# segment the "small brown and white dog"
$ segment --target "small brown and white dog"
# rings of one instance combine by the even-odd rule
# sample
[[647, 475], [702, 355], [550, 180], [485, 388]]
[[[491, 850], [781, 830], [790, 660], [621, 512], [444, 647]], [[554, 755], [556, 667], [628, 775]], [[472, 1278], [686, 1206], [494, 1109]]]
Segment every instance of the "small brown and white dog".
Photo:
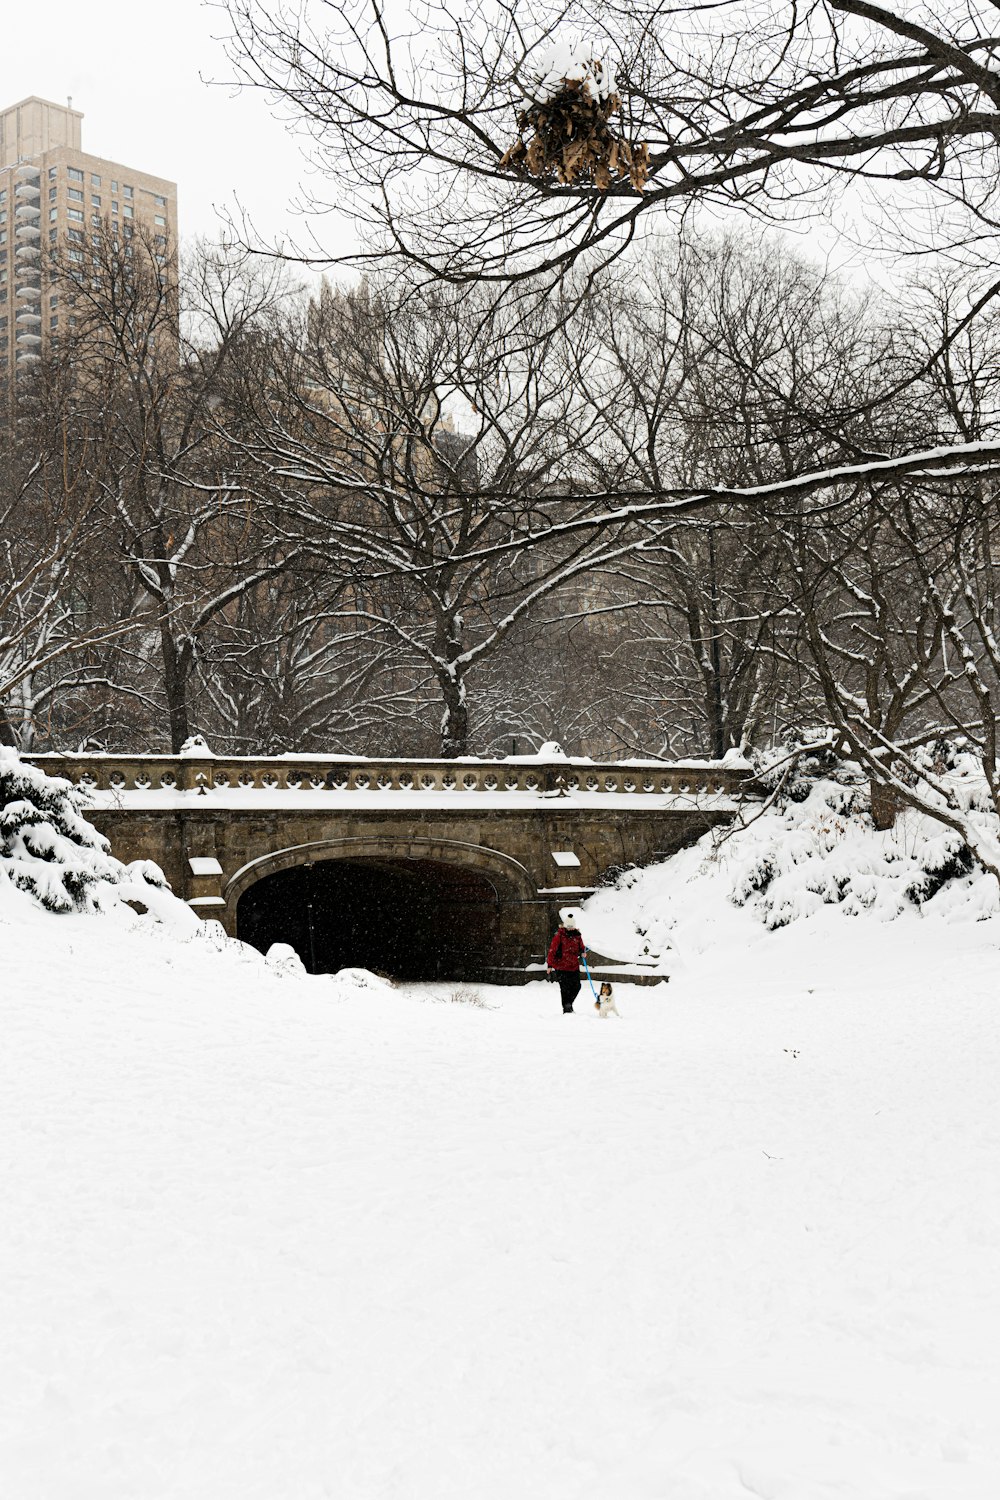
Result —
[[617, 1009], [614, 998], [611, 984], [605, 981], [601, 985], [598, 999], [594, 1004], [600, 1018], [606, 1018], [612, 1014], [620, 1018], [620, 1014]]

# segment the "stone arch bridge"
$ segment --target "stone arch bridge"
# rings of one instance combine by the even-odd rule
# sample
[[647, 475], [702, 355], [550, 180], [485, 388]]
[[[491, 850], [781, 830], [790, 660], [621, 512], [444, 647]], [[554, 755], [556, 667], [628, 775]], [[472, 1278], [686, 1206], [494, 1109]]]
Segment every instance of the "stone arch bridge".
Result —
[[122, 860], [152, 859], [191, 908], [264, 950], [274, 941], [290, 942], [313, 972], [356, 964], [414, 978], [465, 977], [522, 978], [527, 963], [540, 961], [560, 907], [577, 903], [618, 867], [644, 864], [690, 843], [709, 828], [732, 817], [752, 778], [746, 763], [511, 759], [501, 761], [372, 759], [289, 755], [271, 758], [39, 754], [27, 759], [89, 792], [90, 817]]

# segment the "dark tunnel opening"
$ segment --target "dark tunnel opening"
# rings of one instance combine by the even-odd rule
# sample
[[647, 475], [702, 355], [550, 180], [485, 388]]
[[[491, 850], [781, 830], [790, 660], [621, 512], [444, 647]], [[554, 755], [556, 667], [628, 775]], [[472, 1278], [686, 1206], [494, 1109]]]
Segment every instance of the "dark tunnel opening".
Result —
[[499, 898], [493, 883], [479, 872], [428, 860], [343, 859], [300, 865], [263, 877], [241, 894], [237, 907], [237, 935], [264, 953], [274, 942], [292, 945], [310, 973], [334, 972], [343, 967], [362, 967], [405, 980], [478, 979], [494, 963], [499, 927]]

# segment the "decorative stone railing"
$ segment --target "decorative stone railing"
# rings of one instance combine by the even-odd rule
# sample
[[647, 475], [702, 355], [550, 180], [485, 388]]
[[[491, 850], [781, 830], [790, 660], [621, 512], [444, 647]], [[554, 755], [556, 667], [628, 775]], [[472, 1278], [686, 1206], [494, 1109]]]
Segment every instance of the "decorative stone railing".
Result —
[[212, 756], [145, 756], [43, 753], [24, 756], [33, 764], [80, 787], [109, 792], [144, 792], [157, 789], [203, 791], [225, 788], [262, 791], [289, 790], [363, 791], [576, 793], [720, 794], [734, 796], [748, 790], [753, 774], [750, 767], [712, 762], [593, 762], [585, 760], [445, 760], [373, 759], [327, 756], [236, 757]]

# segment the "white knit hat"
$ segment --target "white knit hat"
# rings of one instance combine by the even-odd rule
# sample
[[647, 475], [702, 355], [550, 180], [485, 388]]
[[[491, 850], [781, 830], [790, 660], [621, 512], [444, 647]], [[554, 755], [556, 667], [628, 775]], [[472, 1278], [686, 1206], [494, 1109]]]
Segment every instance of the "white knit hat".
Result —
[[578, 928], [578, 921], [579, 913], [574, 909], [564, 909], [559, 912], [560, 919], [565, 927], [572, 929]]

